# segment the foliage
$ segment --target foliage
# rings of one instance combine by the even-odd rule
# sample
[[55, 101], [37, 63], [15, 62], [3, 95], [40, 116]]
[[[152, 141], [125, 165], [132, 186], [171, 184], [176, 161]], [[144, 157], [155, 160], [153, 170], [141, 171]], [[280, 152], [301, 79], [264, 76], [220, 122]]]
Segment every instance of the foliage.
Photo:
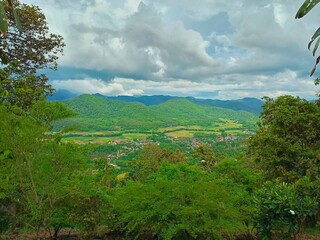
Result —
[[272, 231], [275, 231], [279, 233], [281, 239], [295, 239], [295, 235], [299, 232], [302, 222], [306, 217], [315, 216], [318, 211], [318, 202], [309, 196], [305, 195], [302, 196], [296, 193], [295, 184], [289, 184], [277, 182], [267, 182], [264, 187], [258, 190], [255, 200], [256, 207], [259, 211], [256, 217], [256, 227], [260, 232], [262, 239], [272, 239]]
[[0, 34], [6, 36], [8, 29], [8, 20], [7, 15], [4, 8], [5, 4], [8, 4], [11, 9], [12, 13], [13, 14], [16, 26], [21, 33], [22, 29], [20, 19], [17, 13], [16, 9], [14, 5], [14, 0], [8, 0], [4, 2], [0, 2]]
[[53, 88], [47, 83], [48, 79], [44, 74], [40, 75], [36, 75], [32, 73], [26, 73], [22, 70], [18, 70], [17, 63], [13, 63], [8, 65], [5, 69], [0, 69], [0, 102], [7, 102], [13, 105], [26, 109], [32, 106], [37, 100], [43, 100], [47, 96], [53, 93]]
[[209, 146], [203, 144], [199, 146], [198, 146], [193, 149], [193, 156], [202, 168], [210, 171], [214, 167], [216, 163], [216, 159], [215, 155], [213, 151]]
[[[299, 9], [296, 15], [297, 20], [298, 19], [303, 17], [311, 11], [320, 1], [320, 0], [305, 0], [305, 1]], [[315, 40], [317, 40], [315, 44], [312, 53], [314, 57], [320, 43], [320, 37], [319, 39], [320, 33], [320, 29], [319, 27], [312, 37], [311, 40], [308, 45], [308, 47], [309, 51], [312, 44]], [[312, 76], [314, 73], [318, 64], [320, 61], [320, 56], [318, 56], [316, 60], [315, 66], [313, 68], [310, 74]]]
[[115, 130], [140, 132], [141, 133], [148, 131], [155, 131], [160, 128], [167, 127], [196, 125], [204, 127], [211, 127], [216, 124], [225, 123], [220, 119], [228, 119], [240, 124], [244, 124], [246, 129], [255, 129], [255, 123], [257, 119], [255, 115], [245, 112], [241, 112], [210, 106], [196, 104], [186, 99], [173, 99], [161, 104], [147, 107], [140, 103], [131, 103], [123, 102], [85, 94], [75, 98], [63, 101], [72, 109], [80, 115], [78, 117], [62, 120], [55, 123], [55, 129], [59, 129], [60, 126], [73, 125], [81, 126], [81, 130], [86, 131], [98, 131]]
[[194, 168], [181, 165], [165, 165], [160, 168], [159, 172], [151, 175], [149, 180], [144, 184], [133, 182], [129, 182], [126, 186], [112, 190], [110, 198], [110, 203], [114, 213], [111, 223], [114, 231], [123, 232], [130, 239], [225, 239], [244, 229], [243, 223], [244, 217], [241, 213], [240, 203], [246, 194], [242, 188], [225, 179], [206, 179], [201, 172], [195, 170]]
[[309, 102], [298, 97], [286, 96], [282, 96], [276, 99], [265, 98], [266, 102], [263, 107], [263, 111], [260, 116], [259, 129], [256, 135], [250, 138], [249, 145], [249, 153], [253, 160], [257, 161], [264, 171], [265, 178], [274, 181], [266, 183], [264, 187], [257, 191], [256, 204], [258, 212], [256, 220], [257, 222], [257, 228], [265, 239], [272, 239], [272, 232], [279, 234], [281, 239], [289, 239], [294, 238], [301, 228], [306, 226], [315, 224], [319, 211], [319, 196], [318, 191], [319, 181], [318, 177], [319, 173], [320, 121], [320, 109], [317, 103]]
[[129, 170], [129, 174], [130, 178], [142, 182], [144, 182], [151, 173], [157, 172], [159, 167], [163, 162], [178, 163], [186, 163], [187, 159], [183, 153], [179, 151], [175, 152], [168, 150], [162, 148], [157, 145], [153, 144], [148, 144], [142, 148], [138, 155], [136, 159], [132, 160], [128, 163]]
[[[33, 103], [46, 97], [52, 94], [54, 89], [48, 83], [48, 79], [44, 74], [38, 75], [36, 70], [47, 68], [56, 69], [58, 56], [63, 50], [64, 45], [62, 37], [58, 35], [49, 33], [49, 31], [44, 14], [40, 10], [38, 6], [31, 6], [10, 0], [8, 5], [2, 0], [0, 7], [2, 13], [9, 17], [6, 21], [6, 17], [2, 18], [2, 22], [8, 22], [8, 34], [3, 34], [0, 38], [0, 58], [2, 66], [0, 73], [0, 102], [6, 101], [13, 105], [26, 109], [30, 107]], [[21, 24], [23, 31], [14, 27], [17, 21], [17, 14], [21, 20]]]
[[47, 23], [44, 15], [37, 6], [31, 6], [17, 2], [15, 2], [14, 8], [17, 12], [21, 20], [22, 32], [17, 31], [14, 27], [15, 23], [14, 17], [9, 6], [5, 6], [4, 8], [8, 16], [8, 23], [9, 27], [7, 36], [3, 36], [0, 41], [1, 57], [2, 64], [12, 63], [14, 61], [18, 61], [20, 69], [27, 73], [35, 73], [38, 69], [47, 68], [57, 69], [57, 65], [56, 61], [59, 53], [62, 53], [64, 45], [62, 37], [56, 34], [49, 33]]
[[298, 97], [286, 96], [282, 96], [277, 99], [266, 98], [266, 102], [263, 107], [263, 111], [260, 118], [259, 129], [256, 135], [252, 137], [249, 142], [250, 156], [256, 160], [265, 171], [266, 177], [270, 179], [274, 178], [278, 178], [284, 181], [295, 181], [304, 176], [308, 176], [312, 178], [316, 177], [319, 173], [318, 165], [320, 160], [319, 158], [320, 136], [320, 109], [318, 105], [312, 102], [309, 102]]
[[221, 178], [232, 179], [235, 183], [243, 186], [249, 194], [253, 193], [255, 190], [261, 186], [263, 182], [262, 173], [253, 166], [254, 164], [248, 162], [248, 160], [239, 158], [241, 159], [225, 159], [218, 162], [214, 168], [214, 173]]
[[[84, 199], [90, 198], [90, 194], [83, 190], [81, 186], [86, 186], [87, 190], [93, 188], [88, 172], [91, 168], [87, 160], [81, 150], [78, 146], [58, 143], [49, 135], [43, 134], [49, 129], [48, 121], [71, 115], [68, 111], [60, 111], [65, 108], [59, 103], [36, 103], [31, 111], [25, 111], [13, 106], [0, 106], [0, 162], [1, 166], [0, 175], [1, 182], [0, 189], [0, 194], [2, 199], [0, 202], [0, 209], [4, 209], [8, 214], [12, 231], [27, 226], [32, 227], [37, 234], [42, 229], [46, 229], [55, 228], [55, 230], [66, 226], [79, 227], [79, 225], [70, 214], [75, 206], [79, 206], [74, 202], [84, 202]], [[68, 201], [73, 198], [73, 202]]]

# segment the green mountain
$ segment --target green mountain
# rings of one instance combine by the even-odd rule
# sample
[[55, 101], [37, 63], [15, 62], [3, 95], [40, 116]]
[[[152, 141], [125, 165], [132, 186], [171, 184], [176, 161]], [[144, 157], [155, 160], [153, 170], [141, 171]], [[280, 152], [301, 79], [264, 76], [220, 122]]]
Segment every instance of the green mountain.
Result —
[[262, 106], [264, 103], [262, 100], [254, 98], [247, 98], [249, 97], [241, 99], [235, 100], [219, 100], [207, 99], [203, 99], [189, 98], [193, 101], [200, 104], [208, 105], [225, 108], [234, 110], [239, 111], [245, 111], [253, 113], [257, 115], [259, 115], [260, 114], [262, 110]]
[[70, 106], [79, 116], [59, 121], [55, 123], [55, 129], [60, 129], [67, 126], [73, 125], [80, 126], [81, 130], [86, 131], [109, 131], [114, 130], [137, 131], [149, 131], [156, 130], [163, 127], [186, 126], [192, 126], [211, 127], [223, 121], [231, 120], [241, 124], [249, 128], [254, 128], [257, 117], [253, 114], [243, 111], [238, 111], [197, 103], [185, 98], [174, 98], [163, 103], [150, 106], [146, 106], [141, 103], [133, 102], [125, 102], [116, 100], [112, 100], [104, 97], [85, 94], [62, 102]]
[[[235, 100], [223, 100], [205, 99], [201, 99], [190, 97], [185, 97], [189, 100], [198, 104], [215, 106], [234, 110], [239, 111], [245, 111], [253, 113], [259, 115], [262, 110], [263, 101], [259, 99], [253, 98], [246, 98]], [[142, 103], [147, 106], [150, 106], [160, 104], [172, 99], [179, 98], [179, 97], [159, 95], [154, 95], [152, 96], [125, 96], [107, 97], [108, 99], [119, 100], [125, 102], [138, 102]], [[104, 95], [99, 95], [102, 96]]]
[[[262, 110], [263, 101], [259, 99], [253, 98], [246, 98], [235, 100], [227, 100], [205, 99], [201, 99], [190, 97], [185, 98], [198, 104], [215, 106], [234, 110], [239, 111], [247, 111], [259, 115]], [[97, 93], [92, 95], [107, 98], [113, 100], [118, 100], [124, 102], [134, 102], [141, 103], [146, 106], [151, 106], [160, 104], [164, 103], [169, 100], [179, 98], [175, 96], [159, 95], [145, 96], [105, 96]], [[74, 93], [62, 89], [55, 92], [53, 96], [47, 98], [48, 100], [53, 101], [61, 101], [69, 99], [78, 96]]]
[[165, 102], [171, 99], [178, 98], [174, 96], [158, 95], [153, 95], [151, 96], [108, 96], [107, 98], [115, 100], [119, 100], [125, 102], [138, 102], [142, 103], [147, 106], [150, 106], [160, 104]]
[[47, 99], [49, 101], [60, 101], [72, 98], [78, 96], [78, 95], [67, 90], [63, 89], [58, 89], [60, 90], [56, 90], [52, 96], [48, 96]]

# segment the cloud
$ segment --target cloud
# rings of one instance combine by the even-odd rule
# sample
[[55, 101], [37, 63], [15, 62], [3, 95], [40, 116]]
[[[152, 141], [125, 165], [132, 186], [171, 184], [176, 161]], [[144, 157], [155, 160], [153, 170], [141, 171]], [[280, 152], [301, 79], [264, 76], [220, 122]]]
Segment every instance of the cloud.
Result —
[[77, 93], [81, 94], [82, 93], [88, 93], [92, 94], [99, 93], [105, 95], [111, 95], [109, 96], [118, 95], [141, 95], [144, 93], [143, 90], [137, 89], [132, 89], [126, 90], [122, 84], [115, 82], [113, 82], [107, 83], [99, 79], [95, 79], [87, 78], [86, 79], [76, 80], [75, 79], [69, 80], [56, 80], [52, 82], [53, 87], [57, 89], [64, 89]]
[[177, 79], [170, 81], [138, 80], [129, 78], [115, 78], [108, 82], [97, 79], [69, 80], [58, 80], [51, 82], [56, 89], [65, 89], [79, 93], [98, 93], [109, 96], [126, 95], [156, 95], [158, 94], [180, 96], [191, 96], [203, 98], [228, 99], [237, 99], [245, 97], [255, 97], [260, 98], [264, 96], [276, 97], [285, 94], [294, 95], [304, 97], [311, 99], [314, 98], [316, 92], [312, 82], [306, 82], [305, 79], [299, 77], [296, 72], [289, 70], [284, 70], [286, 71], [277, 73], [271, 76], [267, 75], [258, 75], [254, 76], [238, 74], [231, 74], [227, 76], [221, 76], [206, 82], [196, 82], [184, 79]]
[[[83, 79], [65, 80], [52, 79], [56, 86], [64, 86], [79, 92], [88, 91], [114, 95], [121, 94], [170, 94], [229, 98], [247, 96], [277, 95], [281, 93], [297, 94], [311, 98], [314, 94], [313, 81], [307, 77], [314, 60], [305, 47], [317, 26], [317, 9], [301, 20], [295, 20], [294, 16], [301, 3], [290, 0], [239, 0], [235, 1], [217, 0], [109, 0], [54, 0], [43, 1], [37, 0], [22, 0], [25, 2], [40, 5], [48, 18], [50, 29], [64, 36], [67, 46], [64, 55], [59, 62], [62, 67], [81, 69], [88, 69], [110, 75], [111, 79], [98, 79], [92, 75]], [[70, 81], [80, 81], [74, 85]]]
[[[198, 78], [204, 68], [213, 68], [219, 66], [218, 60], [217, 62], [207, 53], [206, 49], [210, 44], [199, 33], [190, 29], [186, 29], [181, 22], [175, 22], [171, 24], [166, 24], [161, 15], [153, 8], [142, 3], [140, 3], [138, 10], [129, 16], [123, 26], [115, 30], [113, 24], [107, 25], [100, 24], [94, 25], [82, 21], [75, 22], [68, 27], [69, 29], [65, 39], [73, 39], [73, 41], [68, 41], [65, 56], [61, 61], [62, 65], [90, 68], [98, 70], [106, 70], [121, 74], [122, 73], [143, 75], [147, 78], [153, 78], [158, 79], [171, 77], [178, 78], [185, 77], [196, 74]], [[93, 12], [86, 9], [83, 20], [87, 20], [87, 12]], [[106, 19], [111, 16], [106, 13]]]

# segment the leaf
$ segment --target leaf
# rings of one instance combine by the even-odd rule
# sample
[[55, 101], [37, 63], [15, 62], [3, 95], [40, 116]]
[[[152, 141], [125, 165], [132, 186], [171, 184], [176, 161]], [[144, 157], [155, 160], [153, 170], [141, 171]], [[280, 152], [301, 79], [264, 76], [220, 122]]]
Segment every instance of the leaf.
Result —
[[316, 39], [316, 38], [320, 36], [320, 27], [319, 27], [312, 37], [311, 40], [308, 45], [308, 49], [310, 50], [311, 45]]
[[8, 28], [7, 16], [3, 5], [4, 4], [0, 3], [0, 34], [4, 34], [2, 35], [6, 36]]
[[[2, 64], [8, 64], [9, 62], [9, 60], [7, 54], [2, 50], [4, 49], [0, 49], [0, 59]], [[4, 36], [6, 33], [7, 32], [4, 32]], [[1, 30], [0, 33], [1, 35]]]
[[317, 59], [315, 64], [310, 74], [311, 77], [314, 73], [318, 64], [319, 64], [320, 60], [320, 55]]
[[300, 8], [297, 13], [295, 17], [297, 19], [304, 17], [308, 12], [320, 2], [320, 0], [306, 0]]
[[320, 42], [320, 38], [318, 38], [318, 39], [313, 50], [313, 56], [315, 56], [315, 54], [319, 46]]
[[18, 15], [14, 5], [14, 0], [8, 0], [10, 6], [11, 6], [15, 21], [17, 27], [20, 33], [22, 32], [22, 28], [19, 16]]

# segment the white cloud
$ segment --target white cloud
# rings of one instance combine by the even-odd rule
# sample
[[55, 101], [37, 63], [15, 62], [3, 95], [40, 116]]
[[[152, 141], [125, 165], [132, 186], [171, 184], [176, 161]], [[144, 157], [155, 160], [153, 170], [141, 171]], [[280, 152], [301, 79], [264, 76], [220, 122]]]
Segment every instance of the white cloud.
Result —
[[143, 90], [137, 89], [130, 89], [126, 90], [122, 84], [115, 82], [113, 82], [107, 83], [99, 79], [95, 79], [87, 78], [86, 79], [78, 80], [56, 80], [52, 82], [53, 87], [57, 89], [66, 89], [73, 92], [80, 93], [88, 93], [92, 94], [99, 93], [105, 95], [141, 95], [144, 93]]
[[[277, 95], [281, 93], [289, 93], [311, 98], [314, 94], [313, 81], [306, 76], [314, 61], [306, 48], [308, 41], [317, 27], [318, 7], [302, 20], [295, 20], [294, 16], [301, 2], [289, 0], [236, 0], [204, 0], [200, 1], [186, 0], [84, 0], [21, 0], [27, 3], [33, 3], [41, 6], [48, 18], [49, 24], [52, 30], [64, 36], [67, 45], [64, 56], [59, 62], [61, 66], [97, 70], [113, 74], [114, 79], [110, 82], [94, 79], [54, 81], [55, 85], [79, 92], [97, 92], [114, 95], [123, 94], [175, 94], [199, 96], [213, 92], [212, 97], [227, 98], [237, 98], [243, 96]], [[205, 22], [222, 13], [225, 17], [218, 29]], [[126, 76], [126, 80], [116, 76]], [[222, 28], [229, 29], [222, 33]]]
[[255, 97], [260, 98], [264, 96], [276, 97], [282, 94], [289, 94], [309, 98], [315, 96], [315, 88], [312, 82], [308, 82], [304, 79], [299, 77], [296, 72], [289, 70], [283, 72], [277, 73], [271, 76], [263, 75], [252, 76], [243, 74], [232, 74], [227, 76], [223, 75], [215, 77], [204, 82], [196, 82], [184, 79], [177, 79], [169, 81], [141, 80], [137, 80], [129, 78], [115, 78], [111, 81], [105, 82], [99, 79], [65, 80], [53, 81], [53, 86], [58, 89], [65, 89], [79, 93], [98, 93], [109, 96], [122, 95], [154, 95], [159, 94], [179, 96], [189, 96], [224, 99], [237, 99], [245, 97]]

